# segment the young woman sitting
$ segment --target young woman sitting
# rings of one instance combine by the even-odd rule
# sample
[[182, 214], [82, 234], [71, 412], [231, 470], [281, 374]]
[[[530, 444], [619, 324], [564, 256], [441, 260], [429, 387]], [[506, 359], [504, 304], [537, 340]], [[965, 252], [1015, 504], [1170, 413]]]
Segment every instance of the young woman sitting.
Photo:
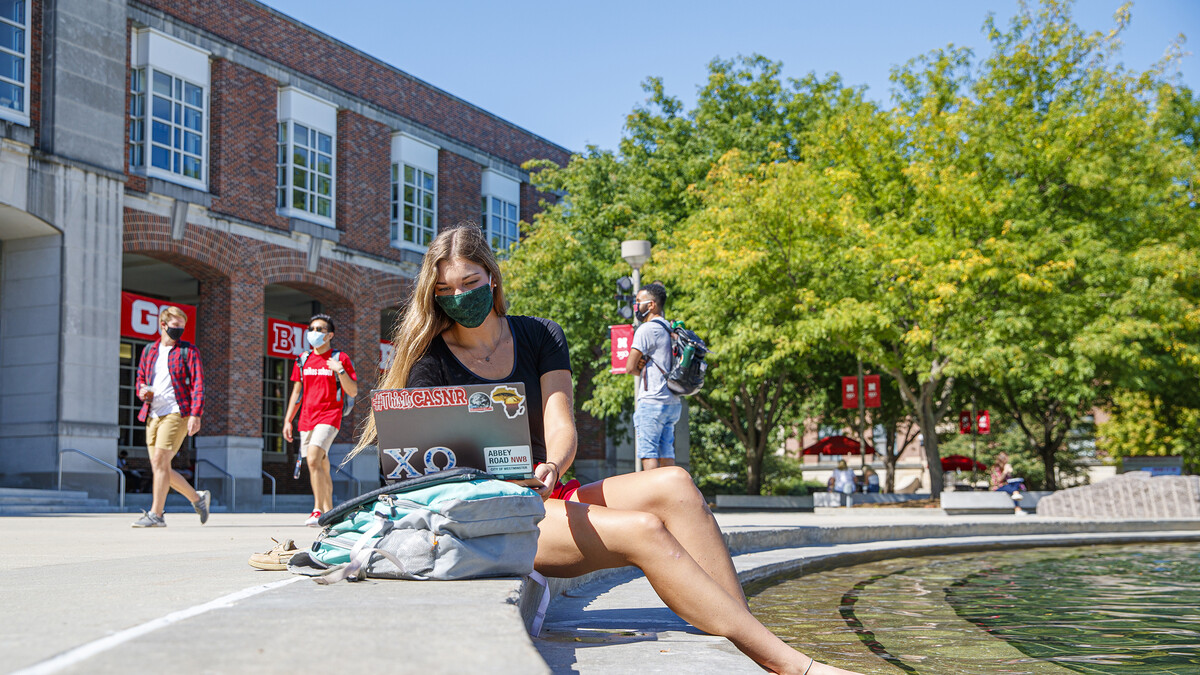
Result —
[[[616, 476], [576, 488], [558, 483], [574, 459], [576, 447], [571, 371], [566, 341], [560, 326], [548, 319], [508, 315], [500, 269], [481, 229], [469, 223], [440, 233], [426, 252], [413, 295], [394, 338], [395, 357], [381, 380], [381, 388], [428, 387], [523, 381], [529, 402], [532, 452], [547, 512], [541, 523], [535, 569], [547, 576], [574, 577], [599, 569], [636, 565], [669, 608], [700, 630], [726, 638], [769, 672], [800, 675], [850, 672], [820, 663], [786, 645], [751, 614], [717, 523], [687, 472], [679, 467], [665, 467], [643, 472]], [[374, 420], [369, 420], [355, 452], [375, 441]]]

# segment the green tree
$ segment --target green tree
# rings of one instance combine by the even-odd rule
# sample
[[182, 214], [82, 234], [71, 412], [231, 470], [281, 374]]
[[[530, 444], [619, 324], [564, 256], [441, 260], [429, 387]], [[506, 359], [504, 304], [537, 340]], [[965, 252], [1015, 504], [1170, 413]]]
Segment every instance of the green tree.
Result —
[[[668, 315], [699, 329], [722, 358], [747, 355], [745, 343], [726, 343], [724, 332], [705, 332], [707, 317], [730, 298], [711, 306], [689, 298], [691, 272], [671, 267], [674, 228], [700, 207], [700, 195], [716, 162], [727, 152], [745, 148], [744, 170], [801, 151], [803, 130], [859, 95], [843, 87], [836, 76], [823, 81], [811, 76], [784, 84], [779, 79], [779, 64], [757, 56], [710, 63], [710, 77], [693, 111], [684, 111], [680, 101], [667, 95], [660, 80], [647, 81], [648, 103], [629, 116], [619, 155], [592, 148], [563, 167], [532, 163], [539, 189], [566, 195], [538, 216], [505, 264], [515, 311], [552, 316], [565, 327], [577, 373], [577, 398], [590, 414], [611, 418], [628, 409], [632, 396], [629, 378], [608, 373], [608, 325], [621, 322], [611, 297], [616, 279], [629, 270], [619, 256], [619, 243], [627, 239], [648, 239], [654, 244], [654, 258], [643, 270], [643, 278], [666, 280], [669, 291]], [[732, 380], [734, 369], [717, 368], [698, 403], [724, 412], [720, 418], [744, 445], [752, 466], [748, 479], [754, 493], [761, 487], [761, 460], [773, 431], [786, 416], [801, 378], [778, 356], [764, 354], [773, 342], [770, 336], [756, 344], [763, 361]], [[744, 332], [771, 332], [770, 313], [736, 316]]]

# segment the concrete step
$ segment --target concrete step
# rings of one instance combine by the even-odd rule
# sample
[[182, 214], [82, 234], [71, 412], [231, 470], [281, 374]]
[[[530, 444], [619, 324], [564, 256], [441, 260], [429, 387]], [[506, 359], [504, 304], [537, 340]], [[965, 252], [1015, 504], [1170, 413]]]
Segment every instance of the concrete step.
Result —
[[50, 514], [114, 513], [119, 513], [120, 509], [116, 506], [93, 506], [81, 507], [74, 505], [60, 505], [0, 505], [0, 516], [34, 516]]
[[31, 497], [0, 496], [0, 506], [13, 506], [68, 505], [81, 507], [98, 506], [108, 506], [110, 501], [103, 499], [74, 498]]
[[87, 499], [89, 494], [85, 491], [42, 489], [22, 488], [0, 487], [0, 497], [55, 497], [69, 499]]

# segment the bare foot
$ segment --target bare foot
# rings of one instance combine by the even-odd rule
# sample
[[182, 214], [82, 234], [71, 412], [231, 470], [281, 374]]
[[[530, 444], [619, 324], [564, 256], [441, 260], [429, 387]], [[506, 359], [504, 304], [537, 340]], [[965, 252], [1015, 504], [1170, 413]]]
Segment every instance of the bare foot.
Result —
[[[845, 670], [831, 665], [821, 663], [813, 660], [810, 665], [805, 662], [800, 669], [795, 671], [795, 675], [862, 675], [856, 671]], [[792, 671], [788, 669], [787, 674], [792, 675]], [[776, 675], [783, 675], [780, 673], [774, 673], [774, 671], [769, 671]]]

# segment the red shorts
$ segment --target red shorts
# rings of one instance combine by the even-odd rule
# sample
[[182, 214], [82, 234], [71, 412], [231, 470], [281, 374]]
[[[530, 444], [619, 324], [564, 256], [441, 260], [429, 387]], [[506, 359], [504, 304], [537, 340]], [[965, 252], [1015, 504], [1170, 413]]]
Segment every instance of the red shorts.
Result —
[[559, 482], [552, 491], [549, 498], [565, 500], [569, 500], [571, 497], [582, 485], [578, 479], [573, 479], [565, 483]]

